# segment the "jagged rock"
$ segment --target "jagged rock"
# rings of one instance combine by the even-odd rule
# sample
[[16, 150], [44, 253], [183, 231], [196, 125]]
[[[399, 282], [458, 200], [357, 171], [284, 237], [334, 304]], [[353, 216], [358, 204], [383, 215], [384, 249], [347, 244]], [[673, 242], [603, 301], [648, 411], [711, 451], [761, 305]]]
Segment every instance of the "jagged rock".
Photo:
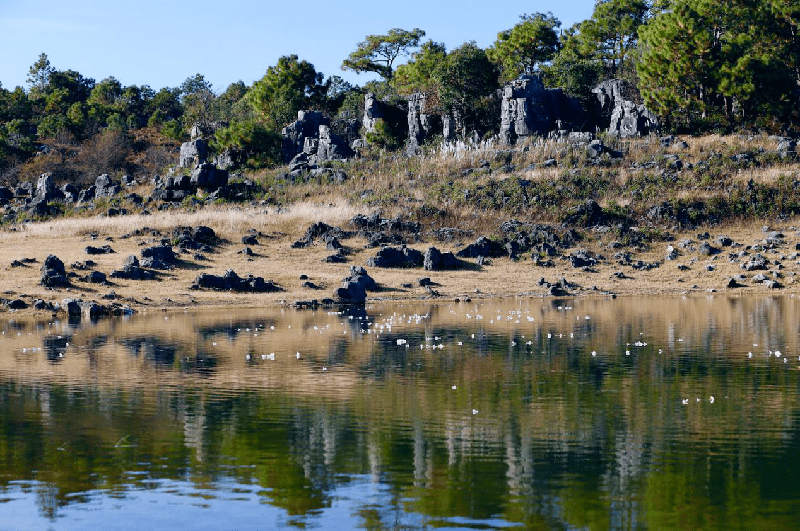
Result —
[[97, 271], [93, 271], [83, 279], [87, 282], [92, 283], [104, 283], [107, 281], [107, 277], [104, 273]]
[[647, 135], [658, 130], [660, 123], [656, 115], [648, 110], [642, 105], [638, 105], [626, 99], [627, 86], [623, 80], [613, 79], [602, 82], [591, 91], [598, 97], [598, 120], [601, 127], [606, 129], [609, 134], [623, 138]]
[[196, 139], [186, 142], [181, 145], [180, 152], [179, 167], [184, 168], [191, 168], [206, 162], [208, 151], [208, 144], [201, 138], [196, 138]]
[[423, 254], [420, 251], [403, 246], [400, 248], [384, 247], [379, 250], [375, 257], [370, 258], [366, 264], [372, 267], [399, 268], [422, 267], [424, 260]]
[[763, 270], [767, 270], [769, 262], [764, 256], [759, 253], [751, 257], [749, 261], [739, 266], [743, 269], [747, 271]]
[[104, 198], [102, 197], [110, 198], [121, 192], [122, 188], [118, 184], [114, 183], [110, 176], [107, 174], [102, 174], [96, 178], [94, 188], [95, 186], [94, 197], [97, 198]]
[[181, 226], [174, 229], [172, 233], [172, 240], [178, 248], [183, 249], [199, 250], [205, 252], [211, 252], [213, 248], [220, 240], [212, 228], [205, 226], [199, 226], [195, 227]]
[[418, 92], [411, 95], [408, 100], [408, 112], [407, 116], [408, 128], [408, 147], [407, 152], [411, 155], [418, 154], [419, 145], [439, 132], [442, 128], [441, 118], [437, 115], [427, 113], [427, 94]]
[[190, 289], [207, 289], [227, 291], [258, 293], [277, 292], [284, 290], [272, 281], [266, 281], [261, 277], [256, 277], [249, 275], [245, 278], [240, 277], [231, 269], [229, 269], [221, 276], [205, 273], [200, 274], [196, 279]]
[[303, 152], [306, 138], [316, 138], [319, 133], [319, 127], [322, 125], [329, 125], [329, 121], [321, 112], [304, 110], [298, 111], [298, 119], [293, 123], [288, 125], [282, 130], [283, 142], [283, 154], [285, 163], [293, 159], [297, 154]]
[[504, 245], [500, 243], [483, 236], [474, 241], [476, 242], [467, 246], [456, 253], [456, 256], [460, 258], [479, 258], [477, 257], [493, 258], [505, 256], [507, 252]]
[[665, 259], [669, 261], [673, 261], [677, 259], [679, 256], [679, 252], [676, 248], [671, 245], [670, 244], [667, 248], [667, 253], [665, 257]]
[[41, 268], [41, 284], [46, 287], [52, 288], [59, 287], [65, 287], [70, 285], [63, 262], [53, 254], [47, 256]]
[[366, 291], [376, 291], [379, 289], [378, 285], [372, 277], [367, 273], [366, 269], [360, 266], [350, 266], [350, 276], [343, 280], [346, 282], [352, 282], [361, 285]]
[[13, 300], [7, 301], [5, 303], [6, 308], [10, 310], [17, 310], [24, 309], [28, 308], [28, 304], [23, 300], [18, 298]]
[[546, 89], [539, 76], [523, 76], [506, 84], [502, 92], [500, 138], [504, 144], [514, 144], [518, 138], [534, 135], [544, 135], [555, 129], [572, 129], [575, 125], [582, 124], [586, 118], [577, 99], [569, 97], [559, 89]]
[[55, 200], [61, 200], [65, 199], [64, 193], [56, 187], [55, 179], [51, 175], [50, 173], [44, 173], [38, 179], [34, 196], [38, 201], [49, 202]]
[[257, 236], [250, 234], [252, 235], [246, 235], [242, 237], [242, 243], [245, 245], [258, 245], [259, 243], [256, 237]]
[[596, 201], [589, 199], [584, 203], [572, 209], [570, 213], [565, 217], [563, 222], [568, 225], [576, 225], [584, 227], [588, 227], [605, 224], [607, 221], [602, 209]]
[[435, 247], [429, 247], [424, 255], [423, 262], [423, 266], [426, 271], [430, 271], [453, 270], [461, 268], [462, 264], [455, 256], [452, 252], [447, 252], [443, 253]]
[[592, 267], [598, 264], [603, 257], [585, 249], [580, 249], [570, 254], [570, 260], [573, 267], [577, 268], [588, 267]]
[[363, 304], [366, 300], [366, 291], [376, 291], [378, 287], [374, 280], [369, 276], [363, 267], [351, 266], [349, 277], [343, 280], [342, 286], [334, 290], [333, 297], [337, 303], [348, 304]]
[[95, 199], [96, 187], [97, 186], [93, 185], [88, 188], [80, 191], [77, 202], [80, 203], [84, 203]]
[[320, 124], [318, 132], [318, 144], [316, 150], [316, 162], [319, 163], [336, 160], [343, 160], [351, 157], [355, 154], [348, 144], [339, 136], [331, 132], [329, 126]]
[[623, 101], [615, 106], [611, 116], [611, 122], [607, 132], [611, 135], [627, 138], [644, 136], [657, 131], [660, 127], [660, 123], [658, 117], [643, 105], [634, 103], [629, 101]]

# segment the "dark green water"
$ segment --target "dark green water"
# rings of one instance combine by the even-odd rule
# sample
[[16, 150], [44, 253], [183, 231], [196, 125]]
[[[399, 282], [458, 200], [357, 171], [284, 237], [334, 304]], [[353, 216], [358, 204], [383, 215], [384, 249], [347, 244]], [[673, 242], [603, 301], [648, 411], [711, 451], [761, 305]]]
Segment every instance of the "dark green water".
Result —
[[76, 323], [4, 319], [0, 332], [0, 529], [420, 529], [795, 529], [800, 527], [800, 298], [788, 296], [549, 300], [529, 299], [485, 302], [370, 306], [352, 315], [280, 309], [140, 315], [124, 320]]

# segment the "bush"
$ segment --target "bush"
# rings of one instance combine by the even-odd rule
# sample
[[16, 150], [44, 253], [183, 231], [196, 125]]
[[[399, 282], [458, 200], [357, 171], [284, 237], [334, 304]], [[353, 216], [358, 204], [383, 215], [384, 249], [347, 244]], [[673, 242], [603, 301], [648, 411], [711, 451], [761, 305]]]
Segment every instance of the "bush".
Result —
[[281, 162], [282, 136], [257, 121], [247, 121], [235, 122], [228, 127], [217, 131], [212, 142], [212, 147], [219, 153], [227, 150], [231, 155], [237, 165], [255, 169], [273, 166]]

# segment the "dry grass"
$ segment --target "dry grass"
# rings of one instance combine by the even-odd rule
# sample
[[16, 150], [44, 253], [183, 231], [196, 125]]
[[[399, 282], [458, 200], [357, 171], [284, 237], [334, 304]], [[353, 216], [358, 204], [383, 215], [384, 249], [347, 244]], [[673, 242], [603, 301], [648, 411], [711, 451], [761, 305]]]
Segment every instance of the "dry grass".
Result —
[[278, 231], [293, 235], [304, 230], [306, 224], [316, 221], [324, 221], [330, 224], [342, 224], [357, 214], [359, 210], [339, 199], [322, 204], [311, 202], [300, 202], [285, 208], [265, 207], [260, 208], [225, 205], [219, 206], [210, 206], [194, 212], [172, 210], [145, 215], [137, 214], [125, 216], [57, 219], [39, 223], [21, 224], [16, 231], [5, 231], [8, 238], [33, 237], [60, 238], [89, 235], [95, 233], [104, 236], [118, 237], [144, 227], [165, 231], [181, 226], [209, 226], [222, 237], [239, 235], [252, 228], [259, 230]]

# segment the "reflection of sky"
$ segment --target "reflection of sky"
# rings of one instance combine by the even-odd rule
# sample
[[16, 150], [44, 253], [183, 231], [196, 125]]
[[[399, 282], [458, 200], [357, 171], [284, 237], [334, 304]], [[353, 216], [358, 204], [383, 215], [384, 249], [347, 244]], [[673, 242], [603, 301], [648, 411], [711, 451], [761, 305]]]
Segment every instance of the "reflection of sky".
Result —
[[[399, 524], [410, 529], [421, 528], [426, 524], [419, 514], [397, 512], [392, 506], [392, 497], [388, 486], [372, 482], [369, 476], [355, 476], [346, 484], [340, 485], [331, 492], [332, 503], [326, 508], [314, 511], [304, 516], [293, 516], [269, 504], [269, 492], [256, 485], [241, 484], [230, 481], [216, 482], [211, 489], [201, 489], [189, 482], [177, 481], [150, 481], [147, 488], [130, 484], [124, 492], [93, 491], [79, 494], [83, 501], [59, 508], [54, 520], [43, 516], [37, 503], [37, 492], [48, 487], [40, 483], [27, 483], [24, 488], [14, 483], [0, 497], [6, 503], [0, 503], [0, 528], [11, 531], [22, 530], [54, 529], [60, 531], [85, 531], [89, 529], [127, 531], [172, 529], [213, 530], [263, 530], [322, 525], [324, 529], [355, 529], [365, 522], [361, 512], [375, 510], [385, 525]], [[487, 522], [468, 520], [473, 525], [485, 526]], [[494, 525], [503, 525], [502, 521], [495, 521]]]

